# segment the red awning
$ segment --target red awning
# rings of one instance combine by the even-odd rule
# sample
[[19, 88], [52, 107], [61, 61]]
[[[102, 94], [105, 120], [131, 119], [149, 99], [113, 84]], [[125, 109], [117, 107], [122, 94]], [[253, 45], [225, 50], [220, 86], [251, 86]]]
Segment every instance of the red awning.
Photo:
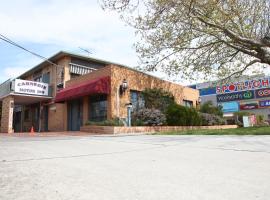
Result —
[[56, 93], [55, 102], [61, 102], [81, 97], [92, 94], [109, 94], [110, 92], [110, 77], [108, 76], [106, 77], [104, 77], [88, 81], [68, 88], [66, 88]]

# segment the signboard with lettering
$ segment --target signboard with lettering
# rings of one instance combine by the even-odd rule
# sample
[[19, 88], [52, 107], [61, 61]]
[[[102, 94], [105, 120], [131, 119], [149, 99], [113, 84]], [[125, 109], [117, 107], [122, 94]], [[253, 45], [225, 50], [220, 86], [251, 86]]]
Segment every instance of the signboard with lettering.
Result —
[[250, 90], [254, 90], [262, 88], [269, 88], [270, 86], [270, 77], [266, 77], [268, 78], [253, 80], [249, 80], [241, 82], [232, 83], [224, 84], [220, 86], [216, 86], [216, 93], [218, 94], [222, 94], [236, 92]]
[[270, 107], [270, 100], [261, 100], [263, 101], [259, 101], [259, 107], [261, 108]]
[[270, 97], [270, 88], [267, 88], [263, 89], [255, 90], [256, 99], [257, 98], [263, 98]]
[[239, 111], [239, 103], [236, 101], [232, 101], [234, 102], [227, 102], [218, 104], [223, 107], [222, 108], [223, 113], [228, 113], [235, 112]]
[[245, 91], [232, 93], [226, 94], [221, 94], [217, 95], [217, 102], [226, 102], [230, 101], [245, 100], [253, 99], [255, 97], [254, 92], [255, 91], [248, 90], [250, 91]]
[[25, 80], [17, 79], [15, 79], [15, 85], [14, 90], [17, 94], [18, 93], [24, 94], [31, 95], [48, 96], [48, 84], [46, 83], [37, 82]]
[[258, 101], [252, 101], [248, 102], [241, 102], [240, 105], [240, 110], [249, 110], [258, 109], [259, 107]]

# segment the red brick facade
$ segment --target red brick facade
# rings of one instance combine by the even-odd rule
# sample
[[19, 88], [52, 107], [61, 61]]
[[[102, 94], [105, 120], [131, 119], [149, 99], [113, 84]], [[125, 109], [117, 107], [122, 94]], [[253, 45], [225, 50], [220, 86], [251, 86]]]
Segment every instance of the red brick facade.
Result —
[[[97, 78], [108, 76], [110, 77], [110, 92], [107, 97], [107, 118], [110, 119], [115, 117], [126, 118], [127, 116], [127, 111], [126, 104], [130, 102], [130, 90], [141, 91], [147, 88], [161, 88], [172, 93], [175, 98], [177, 103], [182, 104], [184, 100], [192, 101], [194, 106], [196, 106], [196, 102], [199, 97], [199, 92], [196, 90], [163, 80], [132, 69], [103, 61], [91, 59], [98, 63], [105, 65], [87, 74], [71, 79], [70, 64], [72, 61], [72, 56], [76, 56], [76, 55], [65, 53], [60, 53], [51, 59], [60, 66], [56, 66], [46, 63], [42, 63], [38, 66], [20, 77], [21, 79], [34, 80], [37, 73], [41, 74], [48, 73], [50, 74], [50, 86], [52, 89], [52, 93], [53, 99], [49, 101], [44, 101], [37, 103], [41, 105], [40, 111], [41, 113], [40, 130], [45, 130], [44, 122], [46, 121], [44, 116], [45, 108], [47, 108], [48, 114], [48, 124], [47, 122], [48, 131], [63, 131], [68, 130], [68, 102], [58, 103], [54, 103], [54, 99], [57, 92], [57, 86], [62, 80], [64, 88], [68, 88]], [[12, 95], [2, 100], [2, 111], [1, 132], [12, 132], [12, 112], [13, 98]], [[88, 121], [89, 115], [89, 96], [81, 97], [82, 107], [82, 126]], [[22, 123], [23, 131], [29, 131], [33, 124], [32, 120], [26, 121], [22, 118]], [[119, 88], [125, 78], [128, 83], [128, 90], [122, 95], [119, 94]], [[81, 59], [86, 62], [90, 59], [86, 57], [77, 56], [77, 59]], [[25, 106], [23, 106], [23, 111], [24, 113]]]

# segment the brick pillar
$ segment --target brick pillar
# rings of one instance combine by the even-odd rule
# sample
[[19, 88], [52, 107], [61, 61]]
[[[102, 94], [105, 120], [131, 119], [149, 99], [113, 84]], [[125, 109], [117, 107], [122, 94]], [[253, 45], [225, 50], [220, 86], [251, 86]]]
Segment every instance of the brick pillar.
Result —
[[13, 96], [8, 96], [2, 100], [2, 111], [1, 128], [1, 132], [4, 133], [13, 133], [13, 129], [12, 124], [13, 126], [13, 114], [14, 104], [14, 100]]

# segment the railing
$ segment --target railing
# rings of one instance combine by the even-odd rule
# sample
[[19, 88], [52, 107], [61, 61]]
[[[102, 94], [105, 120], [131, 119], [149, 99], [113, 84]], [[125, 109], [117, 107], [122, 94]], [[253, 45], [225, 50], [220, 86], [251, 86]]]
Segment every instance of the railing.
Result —
[[70, 73], [82, 75], [89, 73], [96, 70], [97, 69], [93, 68], [77, 64], [71, 63], [70, 64]]

